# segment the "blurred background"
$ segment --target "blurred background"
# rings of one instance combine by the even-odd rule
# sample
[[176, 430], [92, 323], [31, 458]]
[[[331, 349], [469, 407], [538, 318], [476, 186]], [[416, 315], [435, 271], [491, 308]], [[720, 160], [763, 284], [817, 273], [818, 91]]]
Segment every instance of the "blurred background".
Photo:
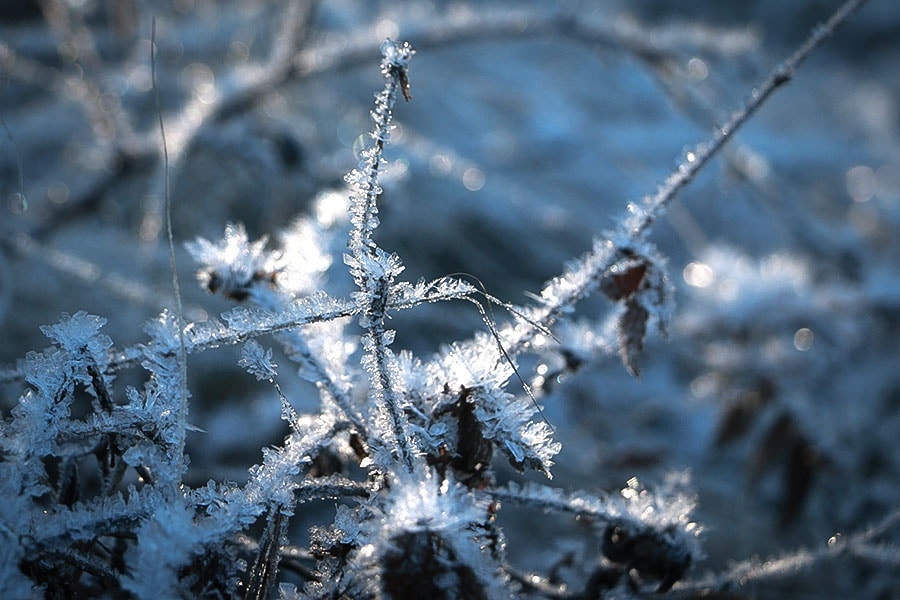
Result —
[[[397, 105], [378, 243], [402, 256], [410, 281], [464, 271], [479, 278], [494, 296], [521, 305], [623, 215], [626, 204], [654, 191], [663, 180], [838, 3], [609, 1], [531, 2], [6, 0], [0, 10], [0, 360], [5, 368], [47, 344], [38, 327], [81, 309], [108, 318], [106, 331], [120, 348], [143, 341], [142, 324], [173, 304], [165, 230], [164, 173], [151, 59], [151, 22], [156, 19], [156, 82], [169, 153], [173, 228], [187, 319], [203, 320], [232, 306], [194, 284], [194, 267], [182, 244], [199, 236], [217, 240], [228, 222], [243, 222], [252, 238], [279, 233], [293, 218], [318, 212], [320, 221], [343, 211], [343, 175], [354, 167], [366, 137], [373, 94], [381, 87], [379, 43], [386, 37], [409, 41], [418, 51], [411, 66], [412, 102]], [[900, 507], [900, 94], [900, 10], [889, 0], [873, 0], [816, 53], [681, 196], [650, 237], [667, 260], [677, 304], [667, 339], [650, 338], [640, 380], [631, 378], [613, 354], [601, 352], [543, 396], [544, 411], [563, 445], [553, 483], [565, 488], [616, 491], [633, 475], [651, 486], [671, 470], [691, 472], [707, 554], [693, 573], [721, 572], [735, 561], [778, 555], [803, 547], [821, 549], [834, 534], [857, 532]], [[241, 373], [234, 348], [191, 357], [192, 422], [206, 430], [190, 442], [194, 483], [213, 478], [240, 481], [264, 445], [279, 443], [284, 432], [274, 391]], [[762, 597], [897, 598], [897, 531], [890, 552], [878, 559], [844, 555], [752, 589]], [[511, 561], [524, 569], [558, 567], [591, 543], [577, 525], [546, 518], [527, 532], [516, 524], [525, 514], [505, 513]], [[484, 327], [474, 307], [440, 304], [397, 315], [397, 347], [428, 355], [451, 340], [467, 338]], [[611, 307], [599, 299], [581, 306], [579, 318], [602, 331]], [[299, 406], [315, 409], [315, 391], [288, 375], [282, 384]], [[351, 291], [340, 261], [342, 238], [328, 279], [333, 296]], [[0, 414], [8, 415], [22, 386], [0, 386]], [[124, 373], [117, 392], [142, 375]]]

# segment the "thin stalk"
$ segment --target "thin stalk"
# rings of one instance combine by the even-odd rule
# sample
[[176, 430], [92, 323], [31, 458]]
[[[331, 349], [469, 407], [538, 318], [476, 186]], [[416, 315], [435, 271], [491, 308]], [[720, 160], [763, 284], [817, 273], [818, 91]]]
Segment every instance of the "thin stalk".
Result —
[[379, 223], [377, 201], [382, 191], [379, 181], [383, 162], [383, 150], [389, 138], [392, 122], [392, 109], [399, 91], [409, 101], [408, 63], [414, 52], [407, 44], [398, 44], [389, 39], [382, 45], [383, 58], [381, 68], [386, 80], [384, 89], [376, 96], [375, 106], [371, 114], [375, 126], [372, 132], [373, 144], [363, 152], [359, 166], [345, 178], [351, 187], [350, 212], [352, 226], [348, 245], [350, 254], [346, 259], [351, 274], [360, 291], [358, 298], [363, 312], [361, 322], [367, 331], [364, 340], [373, 391], [372, 396], [377, 411], [386, 418], [388, 431], [383, 432], [385, 441], [390, 440], [389, 453], [411, 473], [414, 467], [414, 451], [401, 406], [402, 399], [391, 379], [390, 337], [385, 326], [387, 304], [394, 284], [394, 278], [402, 269], [398, 259], [388, 255], [376, 245], [372, 236]]
[[[760, 84], [754, 87], [745, 103], [733, 112], [724, 124], [714, 130], [712, 138], [697, 145], [686, 154], [687, 159], [660, 185], [655, 193], [644, 198], [640, 204], [630, 204], [621, 232], [625, 239], [636, 241], [646, 234], [679, 193], [719, 152], [768, 100], [774, 92], [792, 79], [796, 71], [809, 56], [816, 49], [858, 10], [867, 0], [848, 0], [823, 23], [815, 27], [803, 43], [781, 63], [774, 67]], [[577, 261], [571, 269], [545, 286], [545, 296], [551, 300], [530, 312], [529, 317], [544, 327], [548, 327], [580, 301], [594, 292], [603, 274], [618, 258], [618, 246], [610, 241], [597, 241], [592, 250]], [[521, 352], [538, 331], [533, 327], [508, 326], [501, 333], [508, 341], [507, 350], [512, 357]]]

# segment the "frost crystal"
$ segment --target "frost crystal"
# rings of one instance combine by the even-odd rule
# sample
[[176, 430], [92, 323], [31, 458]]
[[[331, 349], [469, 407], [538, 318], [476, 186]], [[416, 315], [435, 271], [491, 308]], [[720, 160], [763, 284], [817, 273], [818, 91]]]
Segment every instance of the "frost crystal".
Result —
[[92, 357], [101, 357], [112, 345], [112, 341], [107, 335], [99, 335], [99, 331], [108, 321], [104, 318], [88, 314], [82, 310], [71, 316], [63, 314], [60, 322], [54, 325], [41, 326], [41, 331], [62, 349], [74, 356], [85, 353]]
[[407, 69], [410, 61], [415, 52], [407, 41], [400, 44], [388, 38], [381, 45], [380, 49], [383, 56], [382, 67], [383, 71], [389, 71], [393, 69]]
[[239, 364], [259, 380], [272, 381], [276, 377], [277, 373], [276, 369], [277, 365], [272, 361], [272, 349], [264, 349], [256, 340], [248, 340], [243, 347]]

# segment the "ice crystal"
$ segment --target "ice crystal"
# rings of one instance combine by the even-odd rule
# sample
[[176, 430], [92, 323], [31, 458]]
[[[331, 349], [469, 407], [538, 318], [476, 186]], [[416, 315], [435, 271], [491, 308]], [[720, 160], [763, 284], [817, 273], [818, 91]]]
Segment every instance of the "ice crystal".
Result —
[[510, 462], [514, 467], [520, 470], [527, 466], [538, 470], [551, 477], [550, 469], [553, 463], [552, 459], [561, 449], [561, 444], [553, 440], [553, 432], [549, 425], [541, 419], [537, 408], [530, 397], [516, 398], [509, 393], [476, 389], [473, 395], [475, 404], [475, 416], [483, 424], [485, 437], [492, 440], [509, 456]]
[[245, 344], [238, 364], [243, 367], [251, 374], [259, 380], [271, 381], [277, 376], [276, 365], [272, 359], [272, 349], [264, 349], [256, 340], [248, 340]]
[[108, 336], [99, 335], [99, 331], [108, 321], [104, 318], [88, 314], [84, 311], [80, 311], [72, 316], [64, 314], [59, 323], [53, 325], [41, 326], [40, 330], [63, 350], [75, 355], [86, 353], [92, 356], [97, 356], [104, 352], [112, 345], [112, 341]]

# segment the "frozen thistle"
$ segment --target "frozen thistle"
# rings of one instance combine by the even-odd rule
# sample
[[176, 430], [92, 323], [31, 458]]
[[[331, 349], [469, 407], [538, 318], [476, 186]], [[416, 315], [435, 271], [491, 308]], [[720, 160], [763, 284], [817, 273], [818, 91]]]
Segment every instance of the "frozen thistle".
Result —
[[[102, 595], [271, 598], [285, 569], [305, 584], [281, 586], [282, 598], [506, 598], [517, 594], [550, 597], [630, 597], [692, 589], [688, 569], [703, 555], [687, 475], [675, 473], [654, 489], [631, 479], [619, 493], [568, 492], [542, 484], [497, 483], [516, 475], [496, 469], [502, 458], [517, 471], [534, 470], [548, 476], [562, 447], [519, 372], [536, 362], [534, 385], [547, 400], [552, 381], [616, 350], [634, 375], [650, 324], [664, 331], [671, 312], [671, 288], [664, 259], [647, 239], [652, 224], [687, 183], [763, 102], [755, 98], [643, 203], [629, 205], [617, 228], [545, 285], [535, 305], [521, 310], [454, 276], [403, 282], [404, 261], [375, 243], [388, 143], [398, 94], [409, 102], [411, 46], [388, 39], [381, 45], [384, 88], [375, 96], [369, 147], [360, 153], [357, 168], [347, 175], [350, 223], [344, 262], [356, 289], [342, 297], [326, 294], [324, 273], [334, 265], [335, 218], [299, 218], [279, 238], [280, 248], [267, 250], [267, 238], [250, 241], [242, 225], [228, 225], [220, 242], [198, 239], [187, 246], [200, 265], [198, 277], [204, 287], [242, 305], [205, 322], [185, 326], [168, 310], [146, 325], [147, 341], [118, 352], [101, 330], [106, 320], [81, 312], [43, 328], [53, 347], [30, 354], [6, 381], [24, 380], [28, 387], [0, 426], [0, 592], [3, 597]], [[236, 484], [224, 477], [198, 485], [186, 478], [185, 355], [243, 343], [239, 366], [273, 387], [281, 403], [283, 441], [263, 447], [258, 460]], [[567, 556], [534, 577], [521, 577], [509, 563], [500, 513], [504, 504], [515, 504], [586, 524], [587, 551], [573, 584], [552, 582]], [[431, 358], [392, 349], [396, 332], [387, 326], [392, 313], [450, 299], [475, 303], [488, 329], [467, 342], [447, 343]], [[308, 502], [335, 504], [334, 521], [311, 527], [308, 548], [291, 545], [291, 518]], [[736, 568], [696, 591], [715, 594], [745, 577], [762, 578], [813, 559], [797, 554], [794, 561]], [[896, 549], [874, 546], [897, 521], [896, 515], [876, 536], [847, 536], [846, 550], [896, 563]], [[611, 318], [597, 326], [570, 318], [580, 300], [600, 293], [614, 306]], [[762, 100], [784, 82], [822, 36], [821, 30], [761, 87]], [[303, 382], [282, 388], [272, 350], [259, 342], [269, 335]], [[146, 373], [144, 384], [116, 393], [114, 372], [139, 365]], [[492, 305], [505, 307], [514, 322], [499, 327], [489, 312]], [[228, 426], [219, 440], [199, 440], [200, 453], [217, 444], [231, 448]], [[290, 56], [293, 28], [287, 27], [278, 51]], [[833, 29], [857, 3], [850, 2], [824, 30]], [[550, 24], [563, 31], [575, 25], [568, 19]], [[787, 287], [789, 269], [775, 283]]]

